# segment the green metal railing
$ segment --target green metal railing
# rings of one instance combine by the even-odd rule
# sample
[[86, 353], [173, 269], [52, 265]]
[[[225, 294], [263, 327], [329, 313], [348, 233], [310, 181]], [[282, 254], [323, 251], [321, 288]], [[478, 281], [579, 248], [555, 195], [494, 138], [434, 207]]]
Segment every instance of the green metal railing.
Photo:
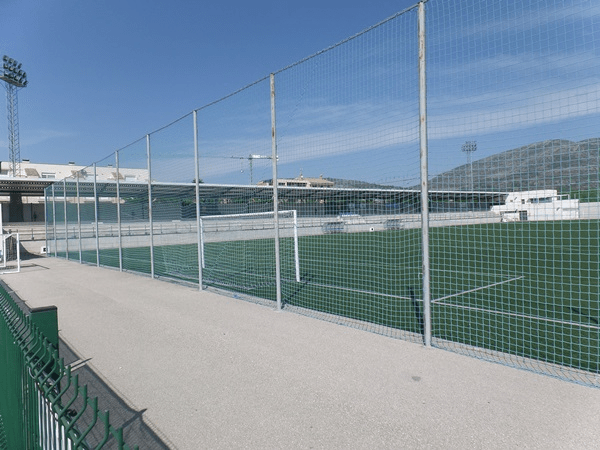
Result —
[[109, 412], [99, 410], [97, 397], [88, 396], [87, 385], [80, 386], [78, 375], [72, 375], [71, 370], [58, 355], [58, 336], [56, 316], [56, 308], [45, 308], [24, 312], [1, 285], [0, 288], [0, 450], [25, 449], [90, 449], [115, 448], [127, 450], [138, 449], [125, 444], [122, 427], [115, 428], [109, 422]]

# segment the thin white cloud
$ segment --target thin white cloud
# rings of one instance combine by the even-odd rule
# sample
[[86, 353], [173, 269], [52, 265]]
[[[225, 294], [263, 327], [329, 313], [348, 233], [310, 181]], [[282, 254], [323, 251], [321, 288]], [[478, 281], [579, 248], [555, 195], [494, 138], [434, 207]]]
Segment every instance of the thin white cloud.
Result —
[[[448, 87], [446, 82], [461, 83], [469, 83], [486, 73], [495, 73], [498, 80], [507, 79], [514, 85], [516, 76], [524, 83], [531, 83], [531, 78], [535, 79], [536, 84], [547, 82], [565, 81], [560, 77], [567, 77], [574, 82], [580, 83], [587, 78], [600, 78], [600, 59], [593, 51], [559, 52], [554, 52], [542, 54], [535, 54], [531, 52], [521, 52], [517, 54], [502, 53], [490, 57], [474, 59], [467, 63], [446, 66], [431, 64], [429, 77], [440, 83], [440, 92]], [[486, 87], [491, 90], [497, 91], [499, 86], [495, 84]], [[470, 91], [480, 86], [470, 85]], [[447, 80], [444, 84], [441, 80]]]
[[[21, 148], [42, 144], [53, 139], [70, 138], [76, 135], [76, 133], [60, 130], [38, 129], [25, 133], [19, 133], [19, 140]], [[8, 140], [4, 138], [0, 140], [0, 147], [8, 147]]]
[[[435, 103], [435, 109], [429, 117], [429, 137], [433, 139], [441, 139], [466, 135], [490, 133], [524, 128], [534, 125], [538, 126], [600, 113], [600, 80], [590, 84], [557, 90], [552, 85], [533, 87], [529, 85], [529, 90], [523, 89], [499, 93], [488, 93], [467, 98], [446, 99]], [[589, 130], [593, 134], [597, 130]]]
[[42, 144], [43, 143], [53, 139], [70, 138], [77, 134], [72, 132], [61, 130], [42, 129], [38, 129], [31, 132], [27, 133], [27, 135], [20, 139], [21, 145], [25, 146]]
[[[600, 16], [600, 4], [595, 0], [580, 0], [572, 2], [556, 2], [557, 6], [553, 8], [549, 6], [541, 7], [537, 5], [533, 8], [528, 8], [525, 2], [519, 2], [509, 13], [509, 8], [504, 8], [506, 15], [490, 15], [487, 10], [484, 19], [470, 26], [454, 27], [453, 33], [464, 38], [478, 36], [489, 36], [494, 33], [508, 32], [513, 33], [519, 33], [562, 21], [574, 19], [578, 20]], [[435, 40], [443, 40], [447, 37], [437, 36], [433, 33], [431, 37]], [[510, 0], [501, 0], [496, 5], [501, 6], [505, 1], [508, 5]], [[435, 14], [435, 7], [433, 6], [429, 9]], [[427, 28], [432, 29], [433, 25]]]
[[[544, 126], [571, 119], [600, 115], [600, 61], [593, 49], [559, 41], [557, 48], [549, 42], [536, 54], [521, 37], [525, 31], [540, 29], [549, 24], [560, 25], [561, 34], [572, 20], [582, 25], [591, 17], [600, 17], [600, 2], [582, 0], [566, 6], [557, 1], [557, 8], [539, 8], [516, 15], [507, 15], [462, 28], [454, 26], [452, 39], [460, 37], [482, 44], [483, 50], [460, 63], [453, 62], [451, 57], [429, 64], [431, 87], [429, 91], [428, 137], [437, 140], [510, 131], [536, 126]], [[368, 154], [376, 150], [413, 147], [418, 140], [418, 98], [410, 101], [389, 100], [374, 96], [367, 100], [334, 104], [331, 99], [310, 97], [307, 92], [301, 106], [282, 104], [286, 96], [278, 96], [278, 145], [281, 164], [293, 164], [312, 159], [363, 153]], [[270, 154], [270, 125], [265, 113], [260, 116], [265, 123], [256, 124], [257, 117], [236, 117], [233, 107], [230, 114], [221, 113], [227, 121], [225, 125], [215, 120], [215, 127], [221, 127], [210, 137], [211, 130], [201, 130], [201, 178], [221, 175], [243, 170], [245, 156], [252, 154]], [[442, 55], [445, 50], [445, 35], [439, 34], [430, 26], [432, 41]], [[499, 33], [510, 37], [509, 43], [499, 50], [499, 41], [485, 42]], [[193, 155], [184, 152], [178, 158], [193, 166]], [[406, 96], [417, 94], [414, 87], [407, 87]], [[329, 80], [337, 90], [336, 80]], [[211, 114], [208, 107], [201, 114]], [[365, 92], [370, 89], [365, 81]], [[597, 132], [590, 129], [590, 136]], [[370, 98], [364, 92], [362, 98]], [[370, 162], [367, 155], [363, 161]]]

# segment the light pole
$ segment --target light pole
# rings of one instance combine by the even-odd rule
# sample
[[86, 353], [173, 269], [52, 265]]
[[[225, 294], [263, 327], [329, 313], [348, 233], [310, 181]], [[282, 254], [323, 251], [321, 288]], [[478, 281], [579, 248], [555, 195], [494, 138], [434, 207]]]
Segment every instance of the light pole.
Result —
[[19, 126], [18, 121], [18, 100], [17, 93], [18, 89], [26, 87], [28, 83], [26, 72], [21, 69], [22, 64], [4, 54], [3, 59], [3, 70], [0, 79], [4, 81], [7, 96], [9, 143], [9, 154], [12, 167], [12, 174], [15, 178], [20, 172], [19, 168], [20, 162]]
[[470, 191], [474, 191], [473, 167], [472, 162], [472, 153], [477, 150], [477, 145], [476, 141], [466, 141], [462, 146], [461, 151], [467, 154], [467, 164], [469, 165], [470, 175]]

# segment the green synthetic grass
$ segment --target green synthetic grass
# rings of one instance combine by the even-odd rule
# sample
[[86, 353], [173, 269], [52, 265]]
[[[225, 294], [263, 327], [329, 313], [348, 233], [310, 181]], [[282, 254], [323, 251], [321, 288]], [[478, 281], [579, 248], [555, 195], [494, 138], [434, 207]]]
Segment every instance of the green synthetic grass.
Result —
[[[430, 266], [433, 336], [451, 341], [536, 359], [600, 373], [600, 338], [598, 329], [600, 316], [598, 283], [600, 275], [598, 260], [600, 252], [598, 221], [558, 221], [554, 222], [525, 222], [430, 228]], [[283, 303], [418, 333], [422, 333], [421, 229], [409, 229], [382, 232], [337, 234], [300, 237], [299, 244], [301, 283], [295, 280], [292, 239], [280, 240]], [[202, 273], [205, 284], [274, 300], [276, 295], [275, 286], [274, 241], [270, 239], [206, 244], [205, 250], [206, 266]], [[155, 247], [155, 275], [198, 282], [197, 245]], [[123, 249], [123, 267], [127, 270], [150, 273], [149, 248]], [[102, 250], [99, 257], [102, 265], [118, 267], [118, 250]], [[82, 254], [83, 260], [96, 263], [96, 251]], [[79, 253], [69, 255], [71, 259], [79, 259]]]
[[[458, 241], [452, 250], [436, 243], [432, 244], [432, 285], [435, 281], [436, 268], [452, 266], [462, 267], [470, 273], [494, 273], [513, 280], [483, 289], [462, 294], [442, 302], [435, 302], [432, 308], [434, 335], [445, 339], [596, 372], [600, 371], [600, 356], [598, 288], [599, 265], [598, 221], [566, 221], [561, 222], [538, 222], [443, 228], [432, 230], [432, 237], [438, 242], [452, 242], [454, 236], [460, 236], [463, 245]], [[446, 275], [436, 283], [451, 287], [453, 282]], [[436, 298], [434, 289], [431, 297]]]

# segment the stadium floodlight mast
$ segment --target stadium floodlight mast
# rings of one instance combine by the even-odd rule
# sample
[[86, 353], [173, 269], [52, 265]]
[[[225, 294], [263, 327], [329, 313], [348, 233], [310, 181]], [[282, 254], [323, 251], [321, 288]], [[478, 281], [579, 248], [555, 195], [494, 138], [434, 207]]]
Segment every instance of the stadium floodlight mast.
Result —
[[474, 191], [473, 167], [472, 160], [472, 155], [477, 149], [477, 145], [476, 141], [466, 141], [462, 146], [461, 151], [467, 154], [467, 165], [469, 165], [470, 175], [470, 191]]
[[26, 87], [28, 83], [26, 72], [22, 68], [22, 64], [4, 54], [3, 59], [3, 71], [1, 72], [0, 79], [4, 81], [5, 87], [7, 94], [9, 154], [12, 167], [12, 174], [15, 178], [20, 172], [19, 168], [20, 162], [19, 126], [18, 121], [18, 100], [17, 93], [18, 89]]

